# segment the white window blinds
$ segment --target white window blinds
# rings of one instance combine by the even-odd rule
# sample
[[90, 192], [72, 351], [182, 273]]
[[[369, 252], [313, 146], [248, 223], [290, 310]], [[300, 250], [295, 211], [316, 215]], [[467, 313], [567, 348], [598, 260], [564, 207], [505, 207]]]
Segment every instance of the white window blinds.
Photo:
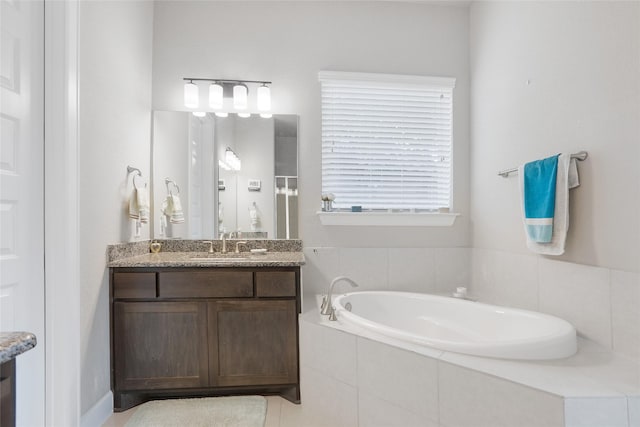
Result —
[[349, 209], [356, 204], [364, 209], [405, 210], [432, 210], [450, 206], [451, 188], [452, 104], [452, 95], [455, 79], [447, 78], [333, 72], [320, 72], [322, 99], [322, 192], [335, 194], [334, 208]]

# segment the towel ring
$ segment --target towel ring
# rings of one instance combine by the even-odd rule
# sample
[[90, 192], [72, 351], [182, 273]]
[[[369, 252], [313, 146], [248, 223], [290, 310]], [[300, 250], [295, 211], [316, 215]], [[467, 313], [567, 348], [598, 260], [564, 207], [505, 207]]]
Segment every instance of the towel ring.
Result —
[[[180, 193], [180, 189], [176, 182], [167, 177], [166, 179], [165, 177], [165, 183], [167, 190], [168, 194], [172, 196], [178, 196]], [[173, 194], [172, 192], [169, 184], [172, 184], [176, 191], [176, 194]]]
[[[129, 166], [127, 166], [127, 173], [128, 175], [133, 173], [134, 175], [132, 180], [134, 188], [138, 191], [139, 188], [136, 182], [136, 178], [144, 179], [143, 178], [140, 169]], [[144, 187], [146, 187], [147, 183], [145, 181], [144, 183]]]

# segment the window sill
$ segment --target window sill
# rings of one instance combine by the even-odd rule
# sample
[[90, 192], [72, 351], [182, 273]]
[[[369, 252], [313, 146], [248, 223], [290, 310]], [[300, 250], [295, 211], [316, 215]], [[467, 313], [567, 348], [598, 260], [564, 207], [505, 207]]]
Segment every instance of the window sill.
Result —
[[317, 214], [322, 225], [331, 226], [422, 226], [449, 227], [453, 225], [459, 213], [408, 213], [395, 212], [391, 213], [385, 212], [344, 212], [340, 211], [328, 212], [318, 211]]

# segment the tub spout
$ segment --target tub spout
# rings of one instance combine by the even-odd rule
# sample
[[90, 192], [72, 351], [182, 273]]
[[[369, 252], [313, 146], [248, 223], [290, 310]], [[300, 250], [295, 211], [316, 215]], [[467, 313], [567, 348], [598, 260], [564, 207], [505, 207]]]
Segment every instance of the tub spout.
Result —
[[332, 280], [329, 286], [328, 293], [325, 298], [323, 302], [323, 306], [321, 308], [321, 314], [326, 315], [330, 315], [329, 320], [336, 320], [335, 309], [332, 304], [332, 299], [333, 289], [336, 283], [343, 281], [347, 282], [353, 287], [357, 287], [358, 285], [355, 281], [345, 276], [338, 276]]

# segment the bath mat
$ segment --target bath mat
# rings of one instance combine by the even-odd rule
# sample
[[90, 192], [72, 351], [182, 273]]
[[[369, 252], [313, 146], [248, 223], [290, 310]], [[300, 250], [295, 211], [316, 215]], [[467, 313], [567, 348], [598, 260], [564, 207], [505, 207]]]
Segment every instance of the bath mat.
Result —
[[231, 396], [229, 397], [221, 397], [161, 400], [148, 402], [140, 406], [124, 426], [126, 427], [260, 427], [264, 427], [267, 404], [265, 397], [259, 396]]

